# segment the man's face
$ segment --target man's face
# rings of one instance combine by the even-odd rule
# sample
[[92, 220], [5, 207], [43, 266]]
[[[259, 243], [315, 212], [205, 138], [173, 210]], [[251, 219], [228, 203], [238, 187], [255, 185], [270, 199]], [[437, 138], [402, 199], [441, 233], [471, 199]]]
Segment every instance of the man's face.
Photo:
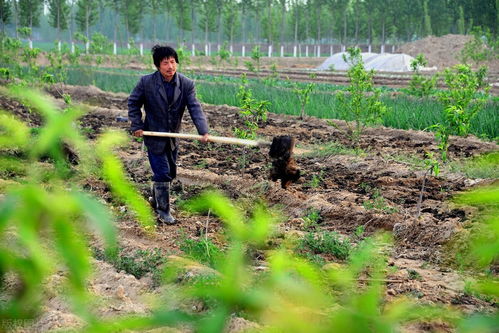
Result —
[[174, 57], [170, 57], [168, 58], [164, 58], [160, 63], [159, 70], [160, 72], [167, 81], [170, 81], [173, 77], [176, 72], [177, 66], [177, 64]]

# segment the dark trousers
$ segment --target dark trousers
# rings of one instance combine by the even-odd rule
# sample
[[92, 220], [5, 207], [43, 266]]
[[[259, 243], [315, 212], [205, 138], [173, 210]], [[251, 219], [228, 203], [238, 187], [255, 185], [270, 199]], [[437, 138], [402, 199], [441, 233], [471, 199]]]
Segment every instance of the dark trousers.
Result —
[[152, 171], [153, 171], [153, 176], [152, 180], [155, 182], [171, 182], [176, 176], [176, 164], [178, 149], [174, 149], [173, 152], [168, 146], [163, 153], [159, 154], [154, 154], [148, 151], [148, 156]]

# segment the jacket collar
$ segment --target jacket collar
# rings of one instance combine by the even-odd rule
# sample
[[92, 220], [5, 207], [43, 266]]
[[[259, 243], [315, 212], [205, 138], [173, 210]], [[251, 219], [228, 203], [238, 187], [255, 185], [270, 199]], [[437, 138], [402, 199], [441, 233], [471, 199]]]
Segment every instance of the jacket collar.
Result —
[[[156, 85], [160, 95], [164, 100], [167, 104], [169, 102], [168, 101], [164, 87], [163, 82], [163, 78], [160, 72], [156, 71], [155, 75], [156, 79]], [[181, 92], [180, 89], [180, 84], [179, 73], [175, 73], [174, 79], [175, 83], [175, 88], [174, 92], [173, 101], [171, 101], [170, 105], [174, 105], [177, 101], [179, 97]]]

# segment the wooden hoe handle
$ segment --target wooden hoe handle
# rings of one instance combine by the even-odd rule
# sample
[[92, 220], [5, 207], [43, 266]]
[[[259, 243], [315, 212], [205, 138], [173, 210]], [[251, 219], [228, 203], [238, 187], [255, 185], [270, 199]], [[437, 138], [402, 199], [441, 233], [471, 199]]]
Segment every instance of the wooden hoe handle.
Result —
[[[214, 136], [209, 135], [208, 140], [210, 142], [219, 143], [240, 145], [249, 146], [263, 146], [270, 145], [270, 143], [262, 142], [254, 140], [234, 138], [230, 137], [226, 137]], [[165, 137], [185, 139], [198, 140], [203, 137], [200, 135], [182, 133], [160, 132], [147, 131], [143, 131], [143, 136], [150, 136]]]

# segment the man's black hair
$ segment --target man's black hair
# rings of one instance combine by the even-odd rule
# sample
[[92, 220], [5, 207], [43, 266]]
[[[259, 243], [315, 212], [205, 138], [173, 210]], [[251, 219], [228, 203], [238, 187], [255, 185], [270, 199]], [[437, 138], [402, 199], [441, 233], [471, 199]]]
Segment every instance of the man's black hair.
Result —
[[154, 45], [151, 50], [153, 58], [154, 63], [157, 68], [159, 68], [160, 64], [161, 61], [166, 58], [167, 59], [171, 57], [173, 57], [178, 65], [178, 62], [179, 64], [177, 52], [173, 48], [169, 46], [166, 46]]

